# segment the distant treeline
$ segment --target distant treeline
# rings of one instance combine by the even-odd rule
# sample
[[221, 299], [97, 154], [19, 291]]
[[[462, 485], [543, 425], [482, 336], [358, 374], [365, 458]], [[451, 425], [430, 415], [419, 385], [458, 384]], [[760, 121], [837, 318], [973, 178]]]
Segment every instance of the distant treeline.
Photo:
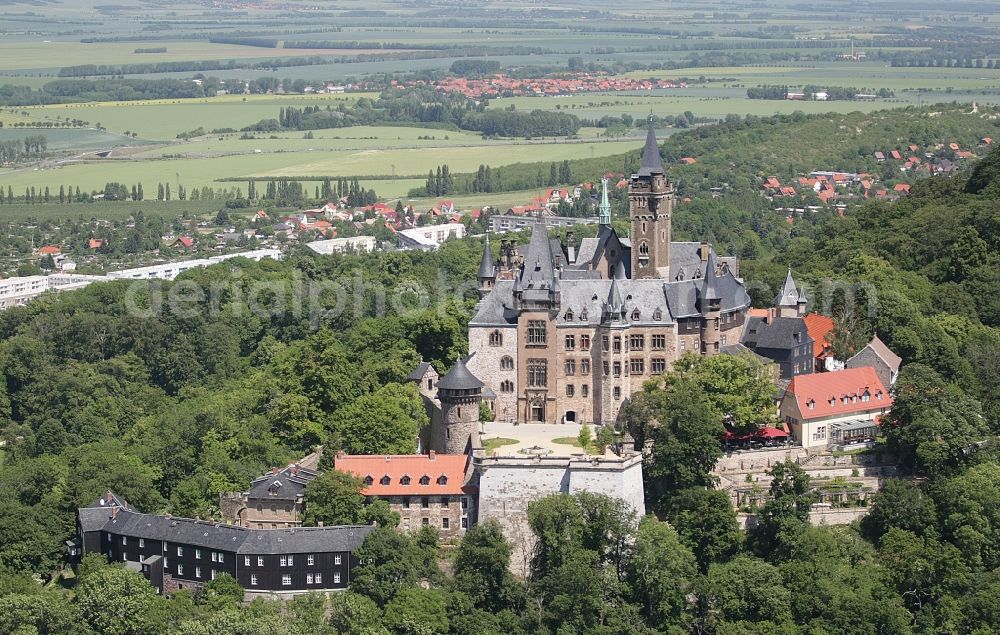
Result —
[[153, 48], [138, 48], [134, 49], [134, 53], [137, 54], [164, 53], [168, 52], [166, 47], [155, 47]]
[[48, 141], [46, 135], [32, 135], [27, 136], [20, 140], [12, 140], [0, 141], [0, 163], [12, 163], [43, 156], [47, 149], [47, 145]]
[[466, 77], [476, 77], [486, 75], [490, 75], [498, 73], [502, 68], [498, 60], [464, 59], [454, 61], [450, 68], [450, 72], [455, 75]]
[[835, 86], [827, 88], [816, 86], [806, 86], [800, 89], [792, 89], [786, 85], [764, 85], [747, 89], [747, 95], [748, 99], [780, 100], [786, 99], [789, 93], [802, 93], [804, 100], [814, 99], [817, 93], [826, 93], [826, 100], [835, 101], [849, 101], [858, 99], [858, 95], [869, 95], [881, 98], [889, 98], [894, 96], [894, 92], [885, 88], [875, 89], [871, 88], [841, 87]]
[[220, 70], [254, 70], [317, 65], [331, 63], [330, 59], [319, 56], [280, 58], [262, 60], [226, 60], [184, 61], [149, 63], [116, 65], [98, 65], [88, 64], [59, 68], [58, 77], [112, 76], [119, 75], [183, 72], [200, 72]]
[[511, 110], [487, 110], [485, 105], [456, 94], [441, 94], [430, 88], [411, 88], [406, 91], [387, 90], [375, 101], [363, 97], [352, 105], [340, 104], [335, 111], [330, 105], [325, 110], [317, 106], [300, 109], [292, 107], [280, 109], [278, 119], [265, 119], [243, 129], [247, 132], [270, 132], [280, 130], [309, 130], [345, 127], [357, 125], [379, 125], [383, 122], [404, 122], [450, 124], [459, 129], [475, 131], [487, 136], [522, 137], [553, 136], [568, 136], [576, 133], [581, 124], [577, 116], [566, 113], [537, 110], [526, 112]]

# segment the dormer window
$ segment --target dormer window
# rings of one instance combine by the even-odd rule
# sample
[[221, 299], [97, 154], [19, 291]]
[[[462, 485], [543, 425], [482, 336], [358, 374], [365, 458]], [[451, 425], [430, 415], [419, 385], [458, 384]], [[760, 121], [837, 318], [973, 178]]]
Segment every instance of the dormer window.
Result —
[[876, 395], [876, 399], [879, 400], [881, 400], [883, 395], [882, 392], [883, 391], [877, 391]]
[[420, 485], [425, 486], [429, 485], [430, 481], [430, 480], [429, 476], [425, 475], [423, 475], [419, 480]]
[[662, 319], [662, 312], [660, 309], [656, 309], [653, 314], [653, 320], [656, 321], [661, 321]]
[[[580, 315], [580, 320], [583, 321], [587, 321], [588, 317], [588, 315], [586, 309], [583, 309]], [[595, 298], [596, 300], [596, 295]]]
[[391, 479], [388, 475], [384, 475], [380, 480], [380, 484], [384, 486], [386, 486], [390, 484], [391, 483]]
[[408, 475], [404, 475], [400, 480], [400, 483], [405, 486], [409, 485], [411, 481], [410, 477]]
[[811, 399], [807, 402], [807, 406], [809, 410], [814, 410], [815, 406], [815, 401]]
[[574, 315], [572, 311], [573, 310], [567, 310], [564, 317], [566, 321], [571, 321], [574, 319]]
[[437, 482], [439, 485], [446, 485], [448, 481], [448, 478], [444, 475], [442, 475], [438, 477]]
[[843, 405], [847, 405], [848, 403], [848, 397], [847, 395], [843, 395], [842, 398], [842, 403]]
[[634, 310], [631, 317], [632, 321], [639, 321], [640, 317], [640, 313], [638, 309]]
[[365, 486], [371, 486], [373, 483], [373, 478], [371, 475], [367, 475], [364, 479], [364, 482], [363, 480]]
[[836, 405], [836, 400], [835, 398], [831, 396], [829, 400], [829, 405], [832, 407]]

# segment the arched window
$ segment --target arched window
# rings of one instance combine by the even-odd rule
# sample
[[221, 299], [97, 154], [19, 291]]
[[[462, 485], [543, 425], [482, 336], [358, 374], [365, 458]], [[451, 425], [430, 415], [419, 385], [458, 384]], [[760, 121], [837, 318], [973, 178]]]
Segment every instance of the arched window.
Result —
[[500, 361], [500, 366], [502, 370], [513, 370], [514, 366], [514, 361], [511, 356], [503, 356]]
[[653, 319], [654, 321], [658, 321], [662, 320], [662, 312], [660, 309], [656, 309], [653, 314]]
[[504, 393], [510, 393], [514, 392], [514, 387], [513, 382], [509, 380], [506, 380], [500, 383], [500, 391]]
[[644, 241], [640, 243], [639, 247], [639, 251], [640, 255], [648, 255], [649, 253], [649, 247], [647, 242]]
[[489, 345], [491, 346], [498, 347], [503, 345], [503, 339], [502, 334], [497, 330], [495, 330], [489, 334]]

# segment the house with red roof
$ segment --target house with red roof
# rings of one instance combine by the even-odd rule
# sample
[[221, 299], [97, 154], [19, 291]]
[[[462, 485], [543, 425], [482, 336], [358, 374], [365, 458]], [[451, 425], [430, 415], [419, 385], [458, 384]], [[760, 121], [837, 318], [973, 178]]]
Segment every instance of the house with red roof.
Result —
[[791, 380], [779, 404], [779, 415], [794, 438], [805, 448], [818, 448], [876, 436], [880, 418], [890, 411], [893, 399], [873, 367], [865, 366], [833, 372], [798, 375]]
[[682, 157], [680, 160], [681, 163], [686, 165], [690, 165], [698, 163], [696, 159], [692, 157]]
[[93, 250], [100, 249], [104, 244], [104, 240], [92, 238], [88, 240], [87, 247], [89, 250]]
[[433, 526], [444, 537], [457, 537], [464, 535], [470, 524], [476, 497], [476, 487], [467, 484], [467, 475], [471, 473], [468, 455], [444, 455], [431, 451], [427, 454], [411, 455], [348, 455], [340, 451], [335, 458], [335, 469], [355, 476], [362, 481], [362, 494], [370, 500], [379, 499], [386, 501], [392, 510], [400, 515], [400, 530], [417, 532], [422, 526]]
[[911, 188], [910, 184], [904, 183], [898, 183], [894, 185], [894, 191], [900, 195], [904, 195], [909, 194]]
[[813, 340], [813, 353], [816, 371], [831, 371], [843, 369], [843, 363], [835, 359], [831, 346], [827, 340], [828, 336], [832, 336], [834, 329], [834, 319], [828, 316], [813, 312], [803, 317], [809, 335]]
[[38, 251], [38, 253], [43, 256], [55, 256], [61, 254], [61, 248], [55, 245], [47, 245], [42, 247]]
[[960, 150], [960, 146], [956, 143], [952, 142], [948, 146], [951, 150], [956, 152]]

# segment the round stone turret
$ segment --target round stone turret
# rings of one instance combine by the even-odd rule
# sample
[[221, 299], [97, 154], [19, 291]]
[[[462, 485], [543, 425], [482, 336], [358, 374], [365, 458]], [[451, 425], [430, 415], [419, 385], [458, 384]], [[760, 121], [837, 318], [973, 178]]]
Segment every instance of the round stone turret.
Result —
[[479, 446], [478, 437], [479, 411], [483, 396], [482, 392], [484, 384], [469, 371], [464, 361], [459, 359], [443, 378], [438, 383], [438, 398], [441, 409], [441, 419], [435, 427], [434, 446], [440, 452], [447, 454], [464, 454]]

